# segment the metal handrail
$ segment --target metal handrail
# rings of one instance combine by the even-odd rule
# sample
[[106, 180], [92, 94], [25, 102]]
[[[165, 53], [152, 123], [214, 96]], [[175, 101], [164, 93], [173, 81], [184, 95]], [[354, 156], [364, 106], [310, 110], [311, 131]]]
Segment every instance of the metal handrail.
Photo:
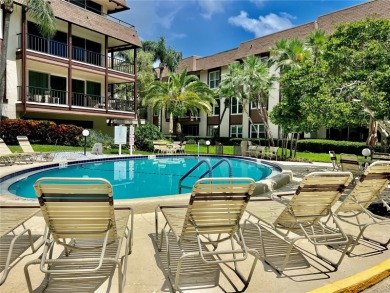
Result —
[[204, 163], [205, 163], [208, 165], [209, 169], [203, 176], [208, 173], [210, 178], [212, 177], [212, 168], [210, 162], [206, 160], [201, 160], [185, 174], [180, 178], [179, 183], [179, 194], [181, 194], [182, 188], [186, 188], [190, 189], [193, 187], [191, 186], [184, 186], [182, 185], [182, 181], [186, 178], [196, 169], [201, 165]]
[[[229, 170], [229, 177], [233, 177], [232, 168], [231, 162], [229, 160], [225, 159], [221, 159], [221, 160], [217, 162], [217, 163], [212, 166], [212, 170], [213, 170], [221, 164], [221, 163], [226, 162], [228, 164]], [[206, 172], [200, 176], [200, 179], [204, 177], [208, 172]]]

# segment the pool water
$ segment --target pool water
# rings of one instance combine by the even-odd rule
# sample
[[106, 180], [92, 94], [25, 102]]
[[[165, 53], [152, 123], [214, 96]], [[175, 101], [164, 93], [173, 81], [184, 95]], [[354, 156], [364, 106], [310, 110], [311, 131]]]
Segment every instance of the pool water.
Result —
[[[67, 177], [90, 178], [105, 178], [113, 185], [114, 199], [123, 199], [142, 198], [158, 196], [179, 194], [179, 181], [181, 177], [201, 160], [208, 160], [212, 166], [221, 160], [221, 157], [198, 157], [194, 156], [172, 157], [160, 157], [152, 156], [148, 158], [113, 161], [106, 161], [74, 165], [62, 168], [56, 168], [33, 174], [14, 183], [9, 188], [9, 192], [19, 196], [30, 198], [36, 198], [33, 186], [36, 180], [42, 177]], [[258, 163], [239, 159], [230, 158], [233, 177], [248, 177], [258, 181], [270, 175], [272, 171], [269, 167]], [[199, 178], [203, 174], [209, 170], [207, 164], [203, 164], [181, 183], [186, 186], [192, 186]], [[224, 162], [212, 171], [214, 177], [229, 177], [229, 168], [227, 163]], [[182, 193], [192, 192], [189, 188], [183, 188]]]

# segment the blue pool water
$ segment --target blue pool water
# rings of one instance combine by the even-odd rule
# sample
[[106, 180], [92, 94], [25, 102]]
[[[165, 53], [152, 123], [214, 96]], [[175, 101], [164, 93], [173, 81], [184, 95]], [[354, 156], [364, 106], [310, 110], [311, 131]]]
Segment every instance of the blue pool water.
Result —
[[[74, 165], [62, 168], [49, 169], [29, 176], [14, 183], [9, 187], [9, 192], [23, 197], [32, 198], [36, 197], [33, 186], [37, 179], [43, 177], [66, 177], [93, 178], [95, 177], [107, 179], [113, 186], [115, 199], [122, 199], [141, 198], [158, 196], [178, 194], [178, 185], [181, 177], [201, 160], [208, 160], [212, 166], [221, 160], [221, 157], [199, 157], [193, 156], [163, 157], [153, 156], [148, 158], [113, 161], [103, 161], [91, 163], [86, 163]], [[260, 180], [270, 175], [272, 171], [269, 167], [249, 161], [231, 158], [228, 158], [232, 166], [232, 173], [233, 177], [248, 177], [252, 178], [256, 181]], [[204, 163], [182, 182], [184, 186], [192, 186], [199, 178], [203, 173], [208, 172], [208, 166]], [[223, 162], [220, 166], [213, 170], [213, 177], [229, 177], [229, 168], [227, 163]], [[191, 189], [183, 189], [181, 193], [188, 193]]]

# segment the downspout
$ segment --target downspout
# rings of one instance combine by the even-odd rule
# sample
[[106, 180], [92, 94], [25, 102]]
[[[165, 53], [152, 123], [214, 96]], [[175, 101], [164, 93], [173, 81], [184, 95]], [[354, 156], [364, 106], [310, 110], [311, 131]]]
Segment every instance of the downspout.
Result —
[[71, 110], [72, 106], [72, 25], [69, 21], [68, 24], [68, 100], [69, 110]]
[[26, 115], [26, 86], [27, 88], [26, 79], [27, 72], [26, 65], [26, 61], [27, 63], [26, 56], [26, 45], [27, 31], [26, 8], [24, 5], [22, 8], [22, 60], [22, 87], [21, 91], [23, 108], [23, 116]]
[[[104, 80], [105, 84], [105, 101], [106, 113], [108, 113], [108, 37], [109, 36], [105, 35], [105, 76]], [[111, 57], [112, 63], [113, 61], [113, 54]]]

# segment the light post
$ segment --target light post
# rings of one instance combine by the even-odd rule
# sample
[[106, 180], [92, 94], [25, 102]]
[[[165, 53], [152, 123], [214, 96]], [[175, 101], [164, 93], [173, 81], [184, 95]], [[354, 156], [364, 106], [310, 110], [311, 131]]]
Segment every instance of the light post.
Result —
[[90, 134], [89, 130], [88, 129], [84, 129], [82, 132], [82, 134], [84, 137], [84, 156], [86, 156], [86, 148], [87, 138]]
[[367, 158], [367, 157], [371, 155], [371, 150], [368, 148], [364, 148], [362, 151], [362, 156], [363, 154], [365, 161]]
[[207, 147], [207, 154], [209, 154], [209, 150], [210, 142], [208, 139], [205, 143]]

